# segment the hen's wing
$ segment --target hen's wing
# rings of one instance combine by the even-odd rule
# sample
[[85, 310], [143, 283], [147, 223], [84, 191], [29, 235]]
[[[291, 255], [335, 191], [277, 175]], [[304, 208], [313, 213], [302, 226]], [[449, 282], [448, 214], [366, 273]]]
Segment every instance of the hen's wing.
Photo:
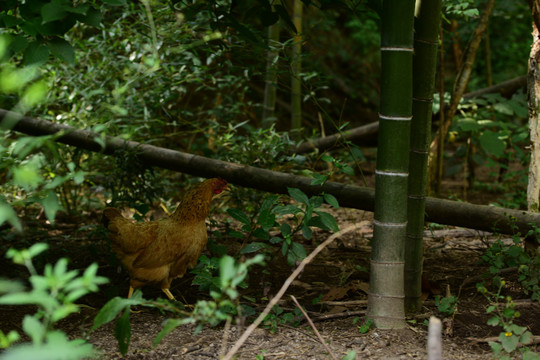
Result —
[[156, 230], [155, 238], [137, 257], [133, 263], [134, 267], [139, 267], [150, 268], [172, 263], [180, 259], [190, 265], [195, 262], [207, 243], [207, 237], [205, 221], [200, 221], [188, 224], [180, 224], [176, 222], [167, 220], [159, 221], [159, 226]]
[[152, 242], [156, 235], [157, 231], [157, 222], [155, 221], [140, 223], [134, 223], [123, 217], [118, 209], [114, 208], [106, 208], [103, 213], [103, 223], [109, 231], [109, 237], [113, 246], [124, 253], [129, 254], [135, 253], [145, 248]]

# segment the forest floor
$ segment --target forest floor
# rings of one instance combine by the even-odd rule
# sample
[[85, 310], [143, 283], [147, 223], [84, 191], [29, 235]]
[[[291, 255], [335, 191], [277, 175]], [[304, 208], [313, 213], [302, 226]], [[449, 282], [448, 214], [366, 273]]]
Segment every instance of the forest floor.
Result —
[[[489, 266], [479, 261], [489, 244], [498, 239], [511, 243], [510, 237], [455, 227], [439, 227], [425, 231], [424, 302], [420, 313], [407, 318], [407, 328], [400, 330], [385, 330], [371, 329], [364, 333], [359, 330], [365, 316], [369, 275], [370, 241], [372, 234], [372, 213], [349, 209], [333, 210], [341, 229], [356, 223], [356, 229], [338, 238], [316, 257], [293, 283], [278, 305], [286, 312], [294, 313], [295, 306], [291, 299], [291, 294], [304, 306], [331, 352], [339, 360], [350, 351], [355, 351], [358, 359], [426, 359], [427, 322], [431, 315], [443, 319], [443, 359], [491, 359], [492, 353], [486, 340], [498, 336], [503, 329], [486, 325], [490, 315], [485, 312], [489, 302], [476, 290], [476, 284], [483, 281]], [[194, 333], [195, 325], [180, 326], [153, 348], [153, 342], [168, 314], [149, 307], [131, 315], [131, 343], [127, 355], [121, 356], [114, 334], [114, 322], [89, 333], [94, 316], [110, 297], [127, 294], [127, 275], [110, 262], [111, 256], [104, 233], [83, 225], [98, 224], [99, 214], [82, 219], [60, 218], [55, 227], [46, 226], [42, 220], [32, 220], [26, 227], [41, 230], [26, 234], [24, 239], [14, 236], [3, 238], [0, 256], [2, 277], [21, 278], [24, 269], [10, 264], [3, 254], [9, 247], [43, 241], [51, 246], [42, 262], [54, 262], [61, 257], [69, 257], [71, 268], [83, 270], [92, 262], [99, 262], [100, 274], [109, 278], [110, 283], [101, 287], [100, 292], [83, 298], [80, 312], [60, 322], [57, 326], [74, 338], [86, 338], [99, 349], [101, 359], [217, 359], [229, 349], [245, 330], [249, 322], [229, 326], [205, 327], [198, 333]], [[330, 355], [306, 322], [280, 324], [274, 329], [267, 325], [256, 329], [237, 353], [238, 359], [331, 359]], [[250, 274], [249, 287], [242, 293], [256, 302], [248, 304], [259, 312], [279, 289], [293, 270], [280, 255], [267, 260], [266, 272], [255, 266]], [[540, 304], [528, 300], [520, 289], [516, 271], [502, 275], [507, 282], [504, 295], [512, 296], [521, 315], [515, 322], [526, 327], [535, 335], [540, 335]], [[22, 333], [21, 322], [25, 314], [36, 312], [34, 307], [0, 306], [0, 329], [5, 332], [14, 329]], [[208, 293], [191, 284], [193, 274], [174, 281], [171, 290], [174, 294], [182, 294], [187, 302], [193, 304], [199, 299], [209, 299]], [[453, 317], [439, 312], [434, 299], [449, 294], [457, 297], [459, 301]], [[315, 232], [314, 242], [305, 243], [308, 253], [329, 236], [327, 232]], [[224, 238], [218, 240], [233, 254], [239, 249], [241, 240]], [[165, 297], [158, 288], [147, 287], [143, 289], [145, 299]], [[540, 353], [540, 346], [532, 345], [532, 350]], [[321, 299], [314, 305], [314, 298]]]

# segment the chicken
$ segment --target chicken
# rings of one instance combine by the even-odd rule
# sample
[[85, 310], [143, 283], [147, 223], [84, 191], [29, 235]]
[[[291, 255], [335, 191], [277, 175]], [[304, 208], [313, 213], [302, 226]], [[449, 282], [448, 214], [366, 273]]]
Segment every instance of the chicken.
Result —
[[169, 290], [172, 280], [183, 276], [188, 268], [193, 268], [196, 264], [197, 260], [207, 243], [207, 233], [205, 220], [209, 214], [211, 201], [213, 196], [229, 189], [226, 181], [220, 178], [214, 178], [203, 181], [188, 191], [173, 214], [168, 217], [155, 221], [134, 223], [123, 217], [118, 209], [110, 207], [106, 208], [103, 213], [103, 224], [109, 231], [109, 238], [111, 242], [111, 247], [129, 273], [130, 278], [129, 299], [135, 289], [147, 284], [159, 284], [162, 290], [171, 301], [175, 299]]

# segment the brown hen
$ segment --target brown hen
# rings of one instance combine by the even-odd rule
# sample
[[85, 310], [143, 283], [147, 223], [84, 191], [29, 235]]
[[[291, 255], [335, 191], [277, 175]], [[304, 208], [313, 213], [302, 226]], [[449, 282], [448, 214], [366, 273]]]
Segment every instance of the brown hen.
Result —
[[104, 210], [103, 223], [108, 230], [111, 243], [111, 247], [129, 273], [130, 279], [129, 298], [135, 289], [147, 284], [159, 284], [162, 290], [170, 300], [175, 300], [169, 289], [173, 279], [183, 276], [188, 268], [193, 268], [196, 264], [197, 260], [207, 243], [207, 233], [205, 221], [209, 213], [212, 197], [228, 189], [227, 183], [224, 179], [213, 178], [202, 182], [186, 193], [178, 207], [171, 216], [155, 221], [134, 223], [123, 217], [118, 209], [109, 207]]

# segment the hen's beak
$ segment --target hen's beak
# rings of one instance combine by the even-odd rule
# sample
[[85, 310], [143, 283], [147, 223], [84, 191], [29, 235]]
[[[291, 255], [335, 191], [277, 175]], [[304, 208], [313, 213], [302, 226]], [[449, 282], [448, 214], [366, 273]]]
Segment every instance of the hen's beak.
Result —
[[231, 188], [228, 183], [222, 190], [219, 194], [215, 195], [215, 198], [220, 198], [224, 196], [229, 196], [232, 189]]

